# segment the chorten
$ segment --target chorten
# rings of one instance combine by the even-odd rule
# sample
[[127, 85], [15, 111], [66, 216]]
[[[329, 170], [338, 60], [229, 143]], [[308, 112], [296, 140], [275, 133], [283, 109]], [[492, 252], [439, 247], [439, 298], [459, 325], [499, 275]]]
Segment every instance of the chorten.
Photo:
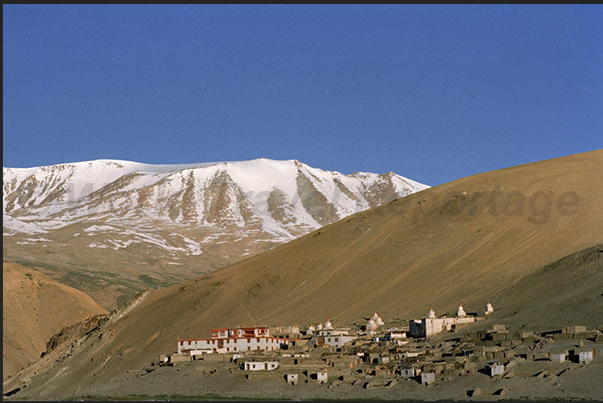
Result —
[[430, 307], [430, 310], [427, 318], [430, 319], [434, 319], [436, 318], [435, 313], [432, 307]]
[[374, 331], [378, 326], [373, 319], [374, 318], [371, 318], [366, 326], [366, 330], [369, 331]]
[[333, 327], [328, 317], [327, 320], [325, 324], [323, 329], [326, 330], [332, 330], [333, 328]]
[[379, 326], [384, 325], [384, 323], [382, 319], [380, 317], [377, 312], [375, 312], [372, 318], [376, 325]]
[[493, 308], [490, 302], [488, 302], [487, 305], [485, 313], [487, 315], [493, 312]]
[[466, 315], [466, 314], [460, 302], [459, 301], [459, 306], [457, 312], [457, 317], [467, 316]]

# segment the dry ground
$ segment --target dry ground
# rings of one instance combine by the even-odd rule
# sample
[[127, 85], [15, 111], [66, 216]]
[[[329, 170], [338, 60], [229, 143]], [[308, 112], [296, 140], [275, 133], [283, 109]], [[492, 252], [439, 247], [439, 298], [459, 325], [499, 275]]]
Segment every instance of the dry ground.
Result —
[[3, 381], [31, 362], [36, 361], [45, 350], [47, 341], [64, 327], [84, 320], [95, 315], [108, 313], [84, 293], [59, 283], [34, 270], [10, 263], [3, 263]]

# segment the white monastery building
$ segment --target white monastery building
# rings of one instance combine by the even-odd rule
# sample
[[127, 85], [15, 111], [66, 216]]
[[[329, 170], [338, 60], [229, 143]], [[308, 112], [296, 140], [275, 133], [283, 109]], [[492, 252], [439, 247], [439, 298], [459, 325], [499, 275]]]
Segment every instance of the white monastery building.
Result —
[[[477, 318], [474, 316], [467, 315], [460, 303], [455, 317], [445, 317], [437, 318], [432, 308], [431, 307], [427, 318], [418, 320], [411, 320], [409, 323], [409, 335], [412, 337], [425, 337], [445, 331], [450, 331], [460, 325], [474, 322]], [[488, 303], [487, 311], [493, 312], [492, 306]]]
[[316, 342], [319, 345], [327, 345], [336, 347], [340, 347], [358, 338], [357, 336], [349, 335], [347, 330], [341, 329], [337, 329], [333, 328], [332, 324], [328, 318], [324, 327], [316, 332], [317, 337]]
[[186, 339], [178, 340], [178, 354], [191, 355], [196, 355], [204, 353], [222, 353], [252, 351], [260, 350], [267, 351], [280, 349], [283, 344], [288, 344], [289, 339], [274, 337], [270, 337], [269, 327], [244, 327], [240, 328], [233, 328], [211, 329], [212, 337], [208, 339]]

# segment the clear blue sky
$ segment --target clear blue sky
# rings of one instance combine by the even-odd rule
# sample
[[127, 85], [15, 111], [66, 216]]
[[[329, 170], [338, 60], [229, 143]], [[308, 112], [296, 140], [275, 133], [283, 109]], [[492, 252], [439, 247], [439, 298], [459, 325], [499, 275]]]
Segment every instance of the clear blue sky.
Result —
[[603, 5], [425, 5], [3, 5], [3, 167], [27, 167], [99, 159], [120, 159], [151, 163], [182, 163], [245, 160], [256, 158], [296, 159], [318, 168], [343, 172], [395, 172], [431, 186], [480, 172], [602, 148], [603, 142]]

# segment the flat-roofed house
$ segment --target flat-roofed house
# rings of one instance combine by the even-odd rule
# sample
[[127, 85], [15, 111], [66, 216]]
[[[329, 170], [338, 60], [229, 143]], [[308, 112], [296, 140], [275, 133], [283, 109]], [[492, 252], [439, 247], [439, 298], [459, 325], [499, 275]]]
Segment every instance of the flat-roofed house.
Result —
[[270, 351], [279, 349], [284, 345], [288, 344], [288, 339], [270, 336], [269, 327], [244, 327], [240, 328], [233, 328], [211, 329], [212, 337], [200, 339], [178, 339], [178, 354], [194, 355], [206, 353], [223, 353], [253, 351], [259, 350], [266, 351]]

